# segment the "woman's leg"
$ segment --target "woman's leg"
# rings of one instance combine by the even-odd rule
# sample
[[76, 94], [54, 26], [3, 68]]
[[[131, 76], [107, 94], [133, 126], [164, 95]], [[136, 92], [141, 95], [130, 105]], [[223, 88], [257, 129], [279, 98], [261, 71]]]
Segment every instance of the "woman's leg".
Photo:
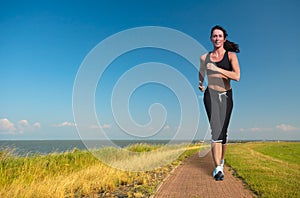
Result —
[[222, 149], [221, 160], [224, 160], [225, 158], [226, 148], [226, 144], [222, 144]]
[[214, 92], [210, 93], [211, 90], [207, 89], [204, 94], [204, 101], [205, 107], [210, 124], [212, 137], [211, 149], [212, 153], [213, 160], [216, 166], [220, 165], [220, 163], [222, 152], [222, 148], [221, 144], [222, 140], [219, 139], [220, 134], [222, 128], [221, 127], [219, 107], [219, 101], [217, 93]]
[[219, 166], [223, 155], [223, 147], [221, 143], [222, 142], [213, 142], [211, 146], [212, 151], [212, 155], [215, 165], [215, 166]]
[[224, 176], [223, 174], [223, 170], [220, 164], [222, 153], [222, 139], [220, 139], [220, 134], [222, 130], [220, 119], [219, 104], [219, 99], [218, 94], [214, 92], [210, 93], [209, 89], [207, 89], [204, 94], [204, 101], [205, 107], [209, 120], [211, 129], [212, 139], [211, 149], [212, 153], [213, 160], [215, 164], [216, 168], [213, 172], [213, 177], [217, 180], [223, 180]]
[[[229, 124], [233, 107], [232, 90], [229, 90], [226, 94], [227, 98], [226, 99], [226, 112], [223, 126], [222, 133], [223, 133], [222, 136], [223, 139], [222, 144], [222, 151], [221, 160], [223, 160], [225, 159], [225, 155], [227, 146], [226, 147], [227, 139], [227, 131]], [[223, 162], [224, 164], [224, 161]]]

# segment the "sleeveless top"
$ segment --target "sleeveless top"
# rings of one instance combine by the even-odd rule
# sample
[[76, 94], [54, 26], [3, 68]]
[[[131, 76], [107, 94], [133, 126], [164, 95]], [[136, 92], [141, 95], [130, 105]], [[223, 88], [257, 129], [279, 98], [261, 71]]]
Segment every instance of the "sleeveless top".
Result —
[[[222, 60], [218, 62], [215, 62], [211, 61], [210, 56], [210, 54], [213, 52], [209, 52], [207, 56], [206, 55], [205, 64], [206, 66], [208, 63], [212, 63], [216, 65], [216, 66], [225, 70], [231, 71], [233, 70], [232, 67], [230, 60], [229, 61], [228, 51], [225, 51], [224, 55]], [[218, 73], [218, 72], [207, 69], [207, 75], [214, 74]]]

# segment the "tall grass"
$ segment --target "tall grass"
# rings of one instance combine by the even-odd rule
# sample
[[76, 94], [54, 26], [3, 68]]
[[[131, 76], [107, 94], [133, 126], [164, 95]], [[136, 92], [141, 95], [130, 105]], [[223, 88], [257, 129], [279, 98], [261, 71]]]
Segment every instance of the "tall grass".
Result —
[[148, 171], [162, 166], [170, 163], [186, 150], [187, 146], [183, 144], [173, 145], [163, 145], [165, 146], [158, 145], [136, 144], [137, 145], [132, 145], [125, 149], [120, 149], [113, 147], [107, 147], [100, 150], [92, 151], [93, 154], [103, 162], [111, 166], [122, 170], [131, 171]]
[[162, 152], [162, 145], [153, 145], [139, 144], [137, 145], [132, 145], [126, 148], [126, 152], [109, 148], [104, 148], [97, 151], [97, 154], [105, 157], [111, 160], [111, 164], [103, 163], [88, 151], [82, 151], [75, 149], [71, 152], [59, 153], [54, 153], [47, 155], [41, 155], [22, 157], [15, 156], [8, 150], [2, 150], [0, 153], [0, 197], [77, 197], [106, 195], [104, 193], [112, 193], [123, 189], [122, 193], [127, 192], [126, 196], [135, 197], [152, 194], [156, 187], [166, 174], [184, 158], [196, 152], [199, 147], [190, 148], [184, 154], [180, 155], [179, 159], [152, 170], [136, 172], [125, 171], [109, 166], [119, 167], [136, 168], [141, 167], [141, 171], [145, 166], [152, 167], [156, 165], [154, 162], [177, 153], [187, 148], [187, 145], [182, 145], [175, 147], [169, 147]]
[[245, 181], [252, 190], [261, 197], [300, 197], [300, 143], [292, 143], [284, 142], [278, 143], [272, 142], [274, 143], [252, 143], [232, 144], [228, 146], [228, 150], [226, 158], [226, 163], [232, 167], [236, 172], [237, 175]]

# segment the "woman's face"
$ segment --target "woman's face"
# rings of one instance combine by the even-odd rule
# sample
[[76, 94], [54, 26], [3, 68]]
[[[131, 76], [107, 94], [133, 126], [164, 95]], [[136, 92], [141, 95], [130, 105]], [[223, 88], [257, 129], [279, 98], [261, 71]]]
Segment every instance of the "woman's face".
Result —
[[211, 36], [211, 40], [215, 48], [219, 48], [224, 46], [223, 45], [226, 40], [224, 37], [223, 31], [218, 29], [215, 29], [212, 34]]

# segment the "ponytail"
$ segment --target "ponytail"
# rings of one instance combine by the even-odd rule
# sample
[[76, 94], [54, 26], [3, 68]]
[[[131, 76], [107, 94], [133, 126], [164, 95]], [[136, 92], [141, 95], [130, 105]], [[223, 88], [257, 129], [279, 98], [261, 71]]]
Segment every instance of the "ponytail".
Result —
[[235, 43], [228, 40], [226, 40], [224, 44], [224, 48], [225, 50], [233, 52], [238, 53], [240, 52], [239, 47], [239, 45]]

